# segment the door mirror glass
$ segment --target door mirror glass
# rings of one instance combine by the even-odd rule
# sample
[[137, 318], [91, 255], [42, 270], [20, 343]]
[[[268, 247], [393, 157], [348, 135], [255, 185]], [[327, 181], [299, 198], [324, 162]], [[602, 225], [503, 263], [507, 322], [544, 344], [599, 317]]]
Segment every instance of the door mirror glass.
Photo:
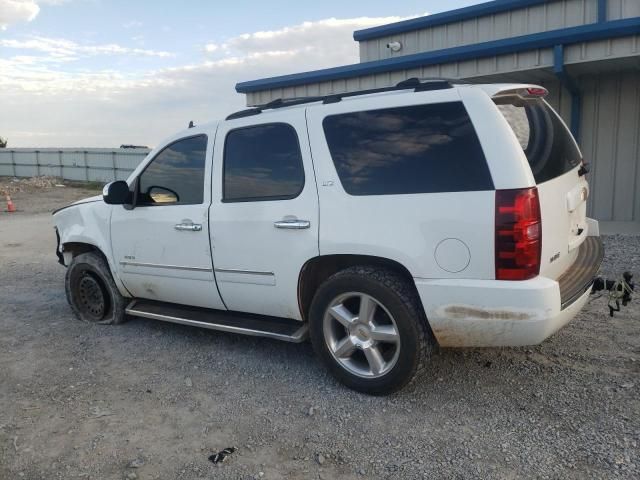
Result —
[[163, 204], [178, 203], [180, 200], [178, 194], [169, 188], [157, 186], [151, 186], [146, 193], [149, 198], [151, 199], [154, 204]]
[[128, 184], [124, 181], [114, 181], [104, 186], [103, 191], [103, 199], [105, 203], [113, 205], [122, 205], [130, 202], [131, 198], [131, 193], [129, 189]]

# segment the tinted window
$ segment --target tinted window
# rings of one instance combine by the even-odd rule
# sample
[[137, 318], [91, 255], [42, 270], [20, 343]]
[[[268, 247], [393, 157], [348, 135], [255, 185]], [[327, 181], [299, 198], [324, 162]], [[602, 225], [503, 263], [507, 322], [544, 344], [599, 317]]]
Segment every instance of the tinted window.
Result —
[[146, 205], [167, 204], [199, 204], [203, 203], [204, 183], [204, 176], [207, 140], [206, 135], [201, 135], [174, 142], [159, 153], [146, 168], [139, 178], [139, 185], [138, 204]]
[[540, 99], [532, 100], [525, 100], [518, 97], [504, 97], [495, 99], [498, 107], [516, 135], [526, 155], [536, 182], [541, 183], [557, 177], [569, 171], [579, 164], [581, 160], [581, 155], [570, 133], [550, 106]]
[[274, 200], [294, 198], [301, 192], [304, 184], [304, 173], [300, 149], [296, 132], [289, 124], [268, 124], [233, 130], [226, 136], [224, 159], [224, 201]]
[[493, 190], [493, 183], [478, 139], [465, 109], [461, 102], [444, 103], [367, 111], [336, 115], [325, 118], [323, 125], [331, 155], [344, 189], [351, 195], [371, 195], [486, 190]]

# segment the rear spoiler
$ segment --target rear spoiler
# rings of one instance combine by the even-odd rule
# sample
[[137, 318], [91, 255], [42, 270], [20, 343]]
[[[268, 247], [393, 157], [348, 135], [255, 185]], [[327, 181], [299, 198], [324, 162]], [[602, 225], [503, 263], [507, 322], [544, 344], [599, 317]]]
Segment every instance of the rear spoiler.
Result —
[[524, 98], [540, 98], [545, 97], [548, 93], [547, 89], [539, 85], [531, 84], [479, 84], [481, 85], [473, 85], [480, 88], [492, 98], [504, 96], [511, 96], [515, 95]]

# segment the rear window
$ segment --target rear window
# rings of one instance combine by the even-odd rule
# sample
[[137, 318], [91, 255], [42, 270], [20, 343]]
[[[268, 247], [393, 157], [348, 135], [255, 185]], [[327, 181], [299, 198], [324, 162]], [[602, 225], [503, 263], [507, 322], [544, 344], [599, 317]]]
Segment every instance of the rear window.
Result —
[[341, 183], [347, 193], [353, 195], [377, 195], [493, 190], [493, 182], [480, 143], [462, 102], [443, 103], [356, 112], [329, 116], [324, 119], [323, 126], [329, 149]]
[[581, 155], [570, 133], [550, 106], [541, 99], [527, 100], [516, 97], [503, 97], [494, 99], [499, 109], [511, 127], [525, 153], [537, 184], [542, 183], [562, 175], [571, 170], [581, 162]]

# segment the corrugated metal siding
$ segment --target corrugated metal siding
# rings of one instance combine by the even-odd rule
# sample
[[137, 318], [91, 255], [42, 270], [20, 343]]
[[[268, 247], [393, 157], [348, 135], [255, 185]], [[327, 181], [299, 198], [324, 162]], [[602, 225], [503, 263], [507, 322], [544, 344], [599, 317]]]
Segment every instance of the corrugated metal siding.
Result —
[[590, 211], [598, 220], [617, 221], [640, 221], [640, 72], [594, 76], [582, 78], [580, 84], [583, 91], [583, 106], [581, 140], [582, 148], [585, 159], [592, 164], [590, 179], [591, 191], [589, 202]]
[[27, 177], [44, 175], [58, 177], [70, 180], [106, 182], [125, 179], [147, 155], [150, 150], [146, 149], [102, 149], [92, 148], [82, 149], [64, 148], [60, 149], [52, 148], [33, 149], [23, 148], [16, 149], [0, 149], [0, 176], [8, 176]]
[[[560, 0], [522, 9], [514, 10], [472, 19], [360, 42], [360, 61], [365, 62], [471, 44], [513, 37], [593, 23], [597, 22], [598, 0]], [[610, 19], [627, 18], [640, 15], [637, 11], [640, 6], [640, 0], [609, 0]], [[404, 47], [396, 54], [386, 47], [386, 43], [399, 40]]]
[[[574, 64], [582, 62], [590, 62], [602, 60], [608, 60], [632, 56], [636, 56], [640, 54], [640, 35], [588, 42], [565, 46], [565, 64]], [[636, 0], [640, 3], [640, 0]]]
[[309, 84], [297, 87], [272, 89], [247, 94], [247, 105], [256, 105], [263, 104], [278, 98], [289, 98], [340, 93], [371, 88], [391, 86], [405, 79], [413, 77], [424, 78], [435, 77], [458, 78], [472, 78], [552, 67], [553, 63], [553, 49], [542, 49], [533, 51], [465, 61], [383, 73], [352, 78]]
[[636, 17], [640, 16], [640, 0], [607, 0], [607, 20], [613, 20]]
[[[529, 51], [425, 67], [377, 74], [286, 88], [280, 88], [251, 93], [247, 93], [247, 105], [260, 105], [279, 98], [289, 98], [340, 93], [370, 88], [391, 86], [407, 78], [416, 77], [422, 78], [437, 77], [472, 79], [500, 76], [500, 81], [509, 81], [509, 75], [520, 72], [531, 72], [529, 81], [539, 83], [541, 78], [549, 78], [553, 74], [549, 71], [553, 65], [553, 49], [538, 49]], [[640, 35], [570, 45], [565, 48], [565, 64], [569, 66], [605, 60], [623, 59], [640, 56]], [[603, 64], [602, 69], [606, 70], [607, 66]], [[540, 73], [545, 68], [546, 72]]]

